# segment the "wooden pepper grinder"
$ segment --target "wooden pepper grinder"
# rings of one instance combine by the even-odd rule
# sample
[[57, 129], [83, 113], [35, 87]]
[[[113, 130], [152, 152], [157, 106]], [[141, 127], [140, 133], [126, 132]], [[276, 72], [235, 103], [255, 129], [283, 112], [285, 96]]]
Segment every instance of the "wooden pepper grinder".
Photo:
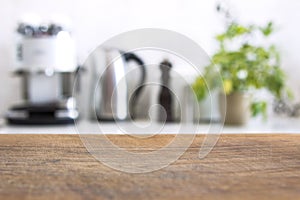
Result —
[[163, 107], [159, 110], [159, 114], [158, 119], [160, 122], [174, 122], [174, 119], [172, 111], [172, 96], [171, 92], [169, 88], [170, 71], [172, 67], [172, 65], [166, 58], [164, 61], [160, 63], [160, 69], [162, 74], [161, 77], [161, 86], [159, 96], [159, 104]]

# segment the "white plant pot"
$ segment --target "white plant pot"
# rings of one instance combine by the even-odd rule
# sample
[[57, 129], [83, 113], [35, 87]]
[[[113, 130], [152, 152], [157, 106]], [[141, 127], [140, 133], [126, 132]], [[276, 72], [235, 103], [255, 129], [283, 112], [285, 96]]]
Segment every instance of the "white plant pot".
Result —
[[224, 93], [220, 93], [219, 96], [219, 104], [221, 117], [225, 124], [230, 125], [244, 125], [248, 122], [251, 115], [250, 108], [250, 98], [248, 94], [246, 93], [238, 92], [234, 92], [226, 96]]

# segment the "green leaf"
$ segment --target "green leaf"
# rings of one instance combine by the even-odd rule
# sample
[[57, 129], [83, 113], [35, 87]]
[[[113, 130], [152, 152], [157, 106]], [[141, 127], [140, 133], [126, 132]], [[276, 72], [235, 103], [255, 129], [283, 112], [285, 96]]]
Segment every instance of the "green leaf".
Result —
[[246, 27], [239, 25], [235, 23], [234, 23], [232, 24], [228, 27], [228, 28], [227, 32], [225, 34], [228, 39], [231, 39], [242, 35], [246, 33], [249, 33], [250, 31], [250, 29]]
[[264, 36], [268, 36], [272, 33], [274, 29], [273, 24], [272, 22], [269, 22], [266, 27], [261, 27], [260, 29]]
[[219, 42], [221, 42], [225, 40], [226, 36], [225, 34], [219, 34], [221, 35], [217, 35], [216, 38]]
[[203, 100], [206, 97], [207, 93], [207, 87], [205, 81], [206, 80], [202, 77], [198, 77], [193, 84], [192, 87], [196, 96], [198, 100], [199, 101]]
[[252, 116], [257, 117], [255, 116], [262, 115], [265, 120], [267, 117], [267, 103], [264, 101], [256, 101], [258, 102], [253, 102], [251, 105]]

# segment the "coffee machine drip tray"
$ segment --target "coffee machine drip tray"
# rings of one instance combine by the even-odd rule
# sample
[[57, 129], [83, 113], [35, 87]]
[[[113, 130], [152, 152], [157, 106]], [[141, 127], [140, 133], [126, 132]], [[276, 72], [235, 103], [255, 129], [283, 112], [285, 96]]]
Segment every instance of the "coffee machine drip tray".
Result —
[[32, 104], [26, 104], [12, 107], [7, 113], [6, 118], [9, 124], [24, 125], [51, 125], [68, 124], [72, 124], [78, 117], [78, 113], [77, 109], [72, 107], [64, 106], [58, 103], [50, 103], [48, 104], [38, 104], [40, 105]]

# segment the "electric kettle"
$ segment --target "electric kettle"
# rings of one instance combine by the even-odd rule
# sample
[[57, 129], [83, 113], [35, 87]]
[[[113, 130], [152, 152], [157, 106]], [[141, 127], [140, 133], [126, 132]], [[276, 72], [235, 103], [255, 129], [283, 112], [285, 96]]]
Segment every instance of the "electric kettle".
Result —
[[[93, 77], [92, 80], [92, 90], [90, 106], [92, 118], [101, 121], [126, 120], [130, 118], [134, 119], [135, 115], [134, 108], [142, 91], [146, 75], [146, 71], [143, 60], [133, 53], [125, 52], [115, 48], [107, 48], [100, 51], [102, 53], [92, 53], [92, 59], [94, 71], [92, 73]], [[128, 81], [137, 78], [127, 71], [128, 69], [127, 63], [133, 60], [139, 67], [141, 73], [138, 77], [138, 84], [133, 93], [129, 95]]]

